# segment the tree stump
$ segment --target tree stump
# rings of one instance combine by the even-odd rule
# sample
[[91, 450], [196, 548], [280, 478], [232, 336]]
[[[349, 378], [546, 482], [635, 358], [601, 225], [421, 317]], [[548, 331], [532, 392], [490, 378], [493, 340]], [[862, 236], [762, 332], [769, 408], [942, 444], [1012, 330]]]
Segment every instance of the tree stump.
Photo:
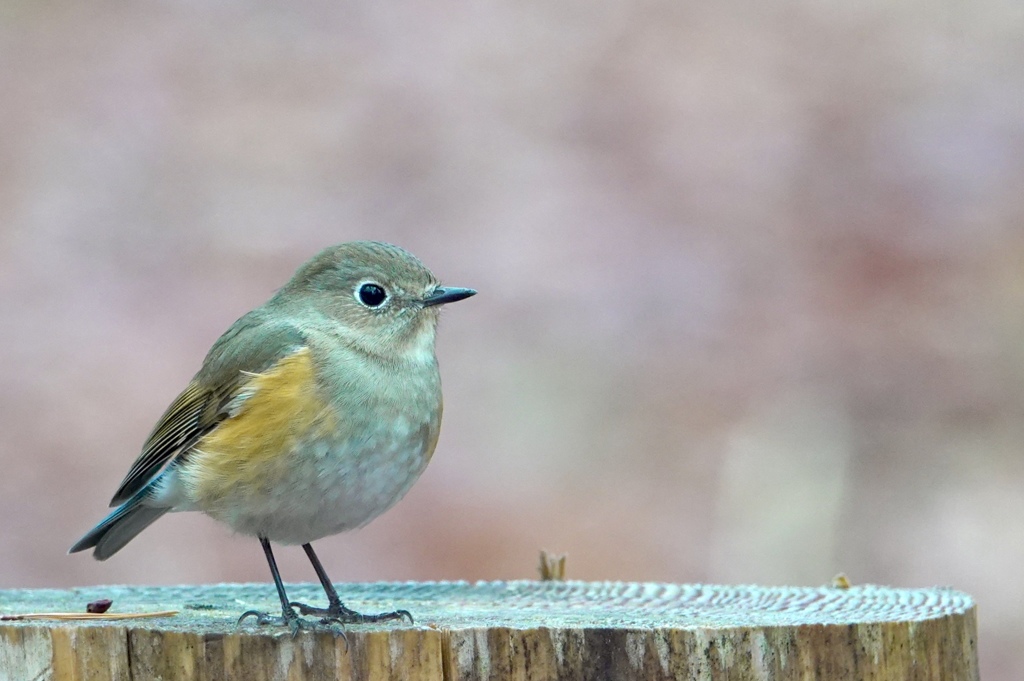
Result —
[[[366, 680], [496, 681], [558, 679], [614, 681], [621, 679], [781, 680], [785, 679], [978, 680], [975, 604], [969, 596], [949, 589], [895, 589], [872, 586], [810, 588], [524, 581], [477, 583], [382, 583], [337, 585], [346, 605], [366, 613], [403, 608], [414, 614], [415, 622], [347, 626], [345, 637], [327, 632], [301, 632], [294, 638], [282, 629], [235, 623], [245, 609], [279, 609], [272, 584], [161, 587], [91, 587], [68, 590], [0, 590], [0, 615], [84, 612], [88, 601], [111, 599], [114, 605], [105, 615], [173, 611], [177, 614], [141, 619], [68, 621], [37, 619], [0, 621], [0, 679], [67, 681], [182, 679], [257, 681]], [[324, 600], [319, 584], [288, 585], [288, 593], [297, 600], [314, 603]]]

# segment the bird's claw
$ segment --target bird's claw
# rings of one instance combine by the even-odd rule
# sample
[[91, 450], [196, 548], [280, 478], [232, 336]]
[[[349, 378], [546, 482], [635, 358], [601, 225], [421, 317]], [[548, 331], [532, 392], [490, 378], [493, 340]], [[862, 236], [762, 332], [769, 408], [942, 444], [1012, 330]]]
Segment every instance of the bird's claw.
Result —
[[285, 624], [286, 618], [282, 617], [273, 616], [266, 612], [254, 610], [248, 610], [241, 615], [237, 621], [237, 625], [240, 627], [247, 618], [253, 617], [258, 625], [271, 625], [280, 626]]
[[302, 629], [311, 631], [316, 629], [316, 625], [300, 618], [290, 607], [288, 610], [283, 611], [281, 616], [272, 615], [266, 612], [251, 610], [244, 612], [237, 621], [237, 625], [241, 626], [248, 617], [253, 617], [257, 625], [264, 626], [286, 626], [294, 639]]
[[[248, 610], [239, 617], [236, 625], [241, 626], [247, 618], [252, 617], [257, 625], [268, 626], [288, 627], [292, 637], [296, 637], [300, 631], [328, 631], [343, 638], [347, 646], [348, 640], [343, 626], [348, 624], [372, 623], [405, 619], [412, 625], [414, 619], [406, 609], [376, 614], [362, 614], [348, 608], [339, 602], [331, 602], [327, 608], [320, 608], [299, 602], [290, 602], [280, 616], [257, 610]], [[319, 617], [318, 622], [310, 622], [299, 615]]]

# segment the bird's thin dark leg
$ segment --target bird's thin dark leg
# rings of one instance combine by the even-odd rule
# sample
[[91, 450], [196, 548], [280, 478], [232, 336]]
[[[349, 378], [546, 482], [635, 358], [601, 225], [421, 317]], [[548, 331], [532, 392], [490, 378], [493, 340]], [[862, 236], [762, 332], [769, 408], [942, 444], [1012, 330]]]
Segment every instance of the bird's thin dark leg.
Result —
[[341, 624], [375, 622], [407, 618], [411, 624], [413, 620], [409, 611], [401, 610], [371, 615], [365, 615], [345, 607], [331, 581], [314, 551], [310, 543], [306, 543], [303, 547], [328, 598], [329, 603], [328, 608], [317, 608], [301, 603], [293, 602], [289, 605], [296, 607], [304, 615], [322, 616], [322, 623], [336, 622]]
[[292, 630], [293, 636], [302, 627], [302, 622], [290, 604], [269, 542], [265, 537], [259, 537], [263, 549], [281, 602], [282, 612], [281, 617], [276, 617], [264, 612], [253, 610], [247, 611], [237, 620], [240, 625], [248, 616], [253, 616], [258, 624], [286, 625]]

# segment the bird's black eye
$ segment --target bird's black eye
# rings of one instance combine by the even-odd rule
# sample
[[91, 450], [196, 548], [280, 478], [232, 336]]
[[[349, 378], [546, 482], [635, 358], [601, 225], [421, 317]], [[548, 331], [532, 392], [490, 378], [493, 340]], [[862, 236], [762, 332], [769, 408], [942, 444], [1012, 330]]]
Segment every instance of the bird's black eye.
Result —
[[364, 283], [359, 288], [357, 292], [357, 297], [360, 302], [370, 308], [376, 308], [382, 305], [387, 298], [387, 292], [380, 286], [373, 283]]

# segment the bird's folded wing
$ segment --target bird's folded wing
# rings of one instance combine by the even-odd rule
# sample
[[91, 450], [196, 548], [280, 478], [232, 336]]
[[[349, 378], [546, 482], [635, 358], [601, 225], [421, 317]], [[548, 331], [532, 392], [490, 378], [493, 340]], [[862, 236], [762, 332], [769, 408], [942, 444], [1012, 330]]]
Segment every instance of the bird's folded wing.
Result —
[[[184, 456], [195, 443], [219, 424], [236, 413], [239, 405], [247, 396], [246, 386], [260, 372], [284, 358], [305, 348], [301, 334], [295, 327], [268, 328], [248, 315], [239, 320], [212, 348], [203, 368], [165, 412], [146, 441], [141, 452], [111, 500], [111, 507], [123, 503], [148, 483], [165, 465], [178, 456]], [[230, 350], [225, 351], [223, 340], [231, 338]]]

